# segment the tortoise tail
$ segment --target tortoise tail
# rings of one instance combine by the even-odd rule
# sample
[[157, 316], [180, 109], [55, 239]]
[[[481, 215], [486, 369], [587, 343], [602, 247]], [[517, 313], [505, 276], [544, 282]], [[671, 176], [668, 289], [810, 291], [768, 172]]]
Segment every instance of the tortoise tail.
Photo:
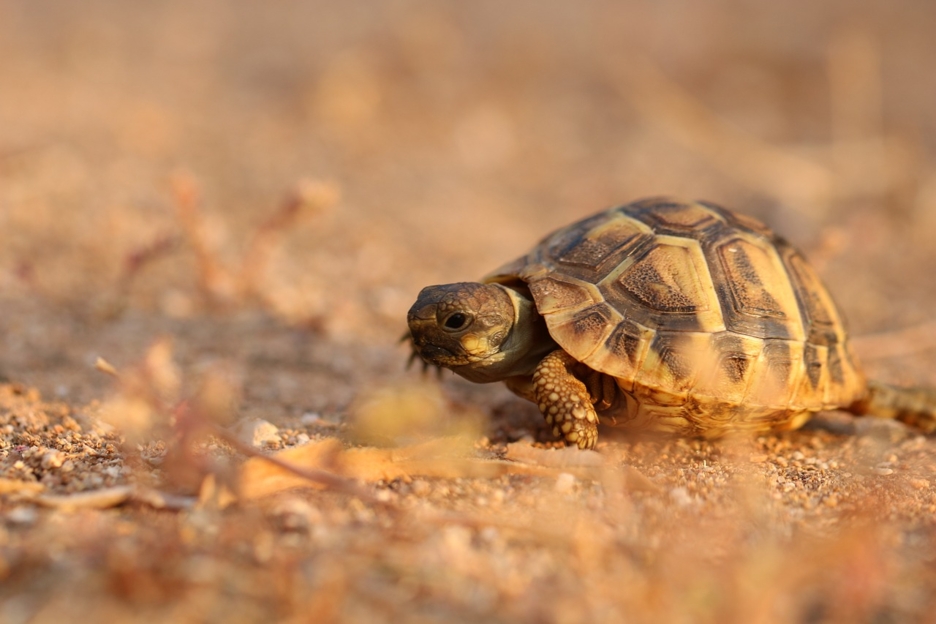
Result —
[[933, 433], [936, 429], [936, 388], [919, 387], [913, 388], [905, 388], [869, 380], [867, 395], [847, 408], [854, 414], [895, 419], [918, 429], [925, 433]]

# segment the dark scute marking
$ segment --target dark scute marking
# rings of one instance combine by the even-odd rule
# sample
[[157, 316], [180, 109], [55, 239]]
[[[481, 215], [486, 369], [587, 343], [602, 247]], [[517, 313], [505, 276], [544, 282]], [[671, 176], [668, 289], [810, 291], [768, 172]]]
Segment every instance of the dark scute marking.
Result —
[[750, 215], [730, 210], [723, 207], [712, 202], [704, 201], [697, 202], [716, 212], [737, 229], [739, 229], [771, 239], [775, 237], [775, 233], [768, 226], [758, 219]]
[[740, 338], [727, 334], [716, 341], [715, 348], [720, 352], [719, 365], [726, 378], [734, 383], [739, 383], [743, 381], [750, 366], [750, 356], [743, 351], [743, 343]]
[[813, 389], [817, 389], [821, 376], [823, 363], [817, 349], [813, 345], [806, 343], [804, 351], [804, 356], [806, 371], [811, 385]]
[[559, 258], [571, 251], [580, 244], [586, 234], [596, 226], [607, 221], [609, 217], [608, 213], [604, 212], [592, 216], [554, 232], [541, 241], [541, 245], [548, 247], [550, 255], [554, 258]]
[[[723, 311], [727, 328], [738, 333], [761, 339], [793, 339], [792, 329], [798, 321], [789, 317], [776, 299], [759, 284], [747, 284], [742, 281], [746, 278], [734, 278], [721, 250], [728, 249], [722, 246], [717, 256], [718, 262], [712, 262], [713, 270], [718, 269], [722, 270], [722, 277], [714, 280]], [[753, 278], [762, 283], [762, 278]]]
[[596, 341], [602, 336], [611, 320], [612, 314], [605, 303], [601, 303], [590, 307], [580, 312], [573, 317], [571, 324], [573, 330], [576, 335], [580, 337], [586, 337], [591, 340]]
[[726, 280], [716, 278], [713, 280], [718, 300], [723, 303], [731, 301], [731, 292]]
[[556, 254], [556, 261], [562, 264], [584, 267], [593, 271], [597, 271], [603, 262], [610, 256], [624, 247], [628, 246], [639, 237], [646, 236], [632, 219], [608, 218], [586, 232], [572, 244]]
[[692, 352], [693, 342], [688, 336], [681, 336], [677, 334], [660, 334], [657, 338], [653, 347], [658, 351], [660, 360], [672, 374], [675, 381], [683, 381], [693, 376], [694, 368], [700, 364], [698, 357], [694, 357]]
[[[725, 253], [726, 260], [732, 260], [731, 265], [734, 275], [759, 286], [763, 286], [763, 283], [758, 274], [755, 270], [746, 251], [742, 248], [733, 248], [725, 247], [723, 253]], [[727, 254], [729, 249], [735, 249], [734, 253], [732, 253], [730, 258]], [[729, 245], [733, 244], [736, 241], [731, 241]]]
[[766, 358], [768, 371], [773, 380], [780, 388], [789, 382], [792, 366], [791, 354], [789, 345], [783, 342], [769, 342], [764, 350]]
[[628, 361], [634, 367], [638, 366], [637, 358], [639, 350], [640, 340], [640, 333], [638, 328], [630, 322], [623, 321], [616, 327], [606, 341], [606, 348], [619, 359]]
[[584, 288], [578, 285], [555, 279], [551, 276], [529, 283], [529, 289], [536, 301], [538, 309], [543, 313], [548, 313], [558, 310], [581, 306], [592, 301], [590, 293]]
[[715, 220], [704, 228], [693, 232], [681, 233], [682, 236], [698, 240], [705, 247], [713, 245], [715, 242], [727, 239], [737, 232], [737, 228], [731, 223], [719, 220]]
[[837, 345], [833, 346], [830, 346], [828, 352], [828, 367], [830, 379], [837, 384], [843, 383], [844, 379], [844, 374], [841, 353], [841, 347]]
[[623, 284], [630, 293], [652, 308], [660, 310], [689, 313], [697, 310], [691, 299], [663, 282], [663, 278], [655, 268], [648, 263], [643, 263], [629, 271]]
[[[649, 253], [624, 272], [618, 280], [621, 286], [638, 301], [655, 310], [676, 313], [692, 313], [698, 310], [697, 302], [679, 288], [679, 281], [688, 279], [689, 275], [677, 275], [677, 271], [687, 271], [686, 266], [680, 267], [674, 266], [672, 262], [660, 262], [669, 250], [679, 250], [675, 253], [686, 253], [684, 248], [662, 246], [650, 249]], [[673, 271], [671, 275], [665, 276], [660, 273], [658, 265]]]
[[726, 326], [732, 331], [755, 338], [766, 339], [792, 339], [793, 336], [788, 325], [788, 321], [766, 317], [753, 317], [729, 313], [726, 317]]
[[601, 263], [615, 248], [608, 246], [599, 241], [585, 238], [556, 256], [558, 263], [584, 267], [595, 271]]
[[[718, 247], [718, 255], [724, 267], [731, 291], [735, 309], [739, 312], [755, 316], [766, 316], [776, 318], [786, 318], [786, 314], [781, 306], [765, 286], [765, 277], [769, 279], [766, 275], [762, 276], [746, 248], [751, 248], [751, 244], [741, 239], [734, 239]], [[772, 267], [768, 265], [759, 268], [770, 271]]]
[[810, 329], [808, 341], [816, 345], [827, 346], [831, 349], [835, 345], [839, 343], [839, 337], [834, 327], [827, 325], [813, 324]]
[[[735, 265], [743, 277], [752, 283], [762, 287], [764, 286], [763, 282], [755, 270], [747, 253], [742, 249], [740, 249], [737, 254], [737, 260]], [[769, 297], [769, 292], [765, 294]]]
[[714, 349], [720, 353], [743, 352], [743, 348], [744, 344], [741, 338], [731, 333], [726, 332], [715, 336], [713, 344]]
[[722, 222], [722, 216], [716, 211], [712, 211], [708, 207], [696, 202], [684, 202], [667, 198], [652, 198], [633, 203], [621, 209], [627, 213], [639, 218], [657, 231], [697, 238], [710, 227]]
[[642, 216], [653, 213], [660, 210], [677, 209], [686, 205], [682, 202], [668, 198], [652, 197], [632, 202], [617, 209], [626, 214], [633, 216]]
[[713, 202], [705, 200], [697, 200], [696, 203], [706, 207], [724, 217], [733, 217], [735, 213]]
[[739, 383], [743, 381], [749, 367], [750, 363], [748, 356], [743, 353], [738, 352], [736, 353], [728, 353], [723, 355], [720, 362], [722, 370], [727, 378], [734, 383]]
[[719, 217], [711, 211], [701, 205], [695, 204], [691, 204], [676, 208], [665, 208], [657, 211], [653, 214], [661, 223], [674, 228], [684, 230], [696, 230], [703, 229], [719, 221]]
[[709, 328], [703, 326], [701, 315], [689, 313], [677, 313], [655, 310], [642, 303], [624, 289], [618, 281], [601, 286], [600, 291], [604, 297], [605, 302], [624, 316], [643, 327], [652, 330], [661, 329], [677, 332], [690, 332], [709, 331]]
[[660, 352], [660, 359], [671, 372], [676, 380], [679, 381], [686, 379], [692, 374], [691, 363], [687, 357], [676, 349], [669, 346], [664, 346]]
[[[803, 310], [810, 322], [822, 325], [832, 325], [834, 316], [824, 306], [819, 293], [826, 291], [823, 284], [804, 258], [798, 253], [787, 247], [786, 251], [791, 277], [794, 281], [794, 290], [801, 302]], [[786, 246], [781, 241], [780, 245]]]

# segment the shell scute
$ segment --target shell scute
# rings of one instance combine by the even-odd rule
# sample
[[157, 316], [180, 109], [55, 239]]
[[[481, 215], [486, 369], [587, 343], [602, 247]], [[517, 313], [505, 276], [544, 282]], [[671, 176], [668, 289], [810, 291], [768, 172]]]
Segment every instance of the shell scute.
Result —
[[706, 368], [703, 364], [710, 358], [710, 334], [699, 332], [670, 332], [662, 331], [657, 333], [635, 378], [635, 392], [639, 394], [643, 388], [651, 391], [656, 401], [678, 405], [683, 403]]
[[719, 223], [725, 222], [723, 216], [717, 211], [701, 203], [676, 201], [667, 199], [657, 200], [650, 199], [632, 204], [627, 208], [634, 213], [656, 226], [657, 231], [666, 232], [697, 234]]
[[595, 369], [600, 370], [618, 379], [619, 386], [628, 391], [632, 391], [637, 373], [641, 368], [655, 336], [655, 331], [642, 326], [629, 319], [622, 319], [612, 330], [606, 339], [604, 345], [593, 352], [589, 359]]
[[614, 213], [608, 213], [603, 220], [598, 222], [593, 228], [583, 233], [577, 230], [573, 231], [571, 236], [563, 236], [555, 243], [549, 247], [549, 252], [559, 265], [584, 269], [593, 273], [598, 273], [605, 262], [612, 256], [633, 247], [642, 240], [651, 237], [649, 229], [641, 223]]
[[724, 401], [741, 404], [747, 394], [749, 387], [757, 373], [757, 364], [764, 348], [764, 341], [754, 338], [729, 332], [723, 332], [713, 336], [711, 344], [713, 365], [707, 367], [700, 382], [695, 389], [695, 396], [700, 397], [718, 398]]
[[566, 339], [570, 345], [569, 352], [578, 359], [585, 359], [596, 348], [604, 342], [615, 326], [620, 318], [606, 303], [600, 303], [583, 310], [573, 315], [566, 324]]
[[787, 252], [786, 260], [790, 276], [796, 286], [796, 291], [804, 317], [803, 322], [806, 335], [809, 342], [826, 346], [842, 342], [845, 338], [843, 325], [830, 296], [813, 270], [801, 255], [790, 248]]
[[760, 338], [779, 338], [801, 340], [805, 338], [799, 303], [793, 286], [788, 278], [781, 258], [773, 246], [764, 244], [764, 240], [735, 236], [725, 242], [713, 245], [715, 261], [710, 264], [718, 275], [716, 280], [724, 286], [724, 292], [727, 296], [722, 295], [726, 326], [732, 331]]
[[602, 300], [601, 295], [592, 292], [588, 287], [577, 280], [573, 281], [562, 279], [550, 275], [530, 283], [529, 287], [536, 301], [539, 312], [544, 315], [554, 314], [564, 310], [585, 308]]
[[618, 278], [617, 282], [624, 291], [645, 306], [660, 312], [693, 313], [709, 309], [709, 300], [705, 293], [706, 285], [701, 282], [697, 263], [688, 247], [660, 244], [651, 249], [645, 256], [635, 263]]
[[774, 339], [766, 341], [760, 357], [755, 365], [756, 373], [745, 399], [753, 404], [783, 408], [799, 406], [793, 399], [791, 389], [798, 388], [803, 366], [803, 342]]

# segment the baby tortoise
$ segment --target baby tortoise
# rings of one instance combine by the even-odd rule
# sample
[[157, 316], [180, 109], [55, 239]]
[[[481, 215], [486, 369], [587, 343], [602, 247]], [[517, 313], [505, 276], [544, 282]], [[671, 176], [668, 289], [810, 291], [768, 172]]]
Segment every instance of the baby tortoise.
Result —
[[802, 426], [814, 412], [830, 409], [894, 418], [929, 432], [936, 430], [936, 390], [904, 389], [865, 380], [850, 349], [844, 324], [827, 290], [802, 255], [759, 221], [709, 203], [652, 198], [607, 210], [552, 233], [526, 255], [477, 282], [425, 287], [407, 315], [413, 352], [430, 365], [448, 368], [472, 382], [504, 381], [513, 392], [536, 403], [556, 435], [581, 448], [595, 447], [598, 423], [712, 438], [734, 431], [790, 430]]

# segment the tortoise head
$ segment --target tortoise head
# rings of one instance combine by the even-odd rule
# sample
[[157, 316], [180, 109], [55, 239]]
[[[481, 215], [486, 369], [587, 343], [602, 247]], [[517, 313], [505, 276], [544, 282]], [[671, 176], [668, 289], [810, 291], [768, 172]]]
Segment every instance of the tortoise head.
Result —
[[554, 347], [545, 330], [545, 326], [530, 300], [515, 290], [498, 284], [456, 283], [426, 287], [422, 290], [407, 316], [413, 349], [423, 360], [432, 365], [449, 368], [472, 381], [493, 381], [529, 372], [532, 351], [539, 353]]

